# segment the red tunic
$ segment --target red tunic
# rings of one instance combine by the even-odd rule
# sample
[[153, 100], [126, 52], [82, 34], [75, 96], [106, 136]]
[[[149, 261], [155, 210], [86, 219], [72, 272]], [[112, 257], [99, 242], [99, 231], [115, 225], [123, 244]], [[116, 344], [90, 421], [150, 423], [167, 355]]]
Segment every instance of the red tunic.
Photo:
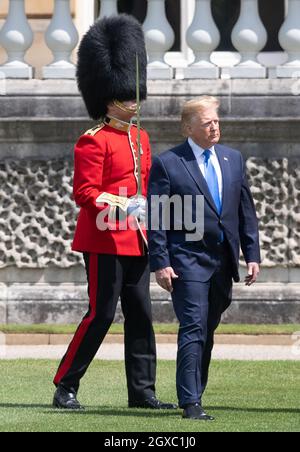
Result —
[[[77, 205], [81, 207], [72, 248], [73, 251], [130, 256], [141, 256], [145, 254], [145, 243], [142, 235], [147, 235], [144, 229], [143, 234], [138, 230], [99, 230], [97, 223], [97, 216], [105, 209], [109, 208], [108, 204], [100, 206], [96, 201], [99, 196], [104, 193], [120, 196], [120, 188], [127, 189], [128, 198], [135, 196], [138, 190], [137, 165], [137, 127], [132, 125], [129, 132], [115, 128], [119, 123], [114, 120], [114, 127], [107, 125], [101, 125], [95, 132], [89, 131], [78, 140], [75, 150], [74, 197]], [[148, 134], [142, 129], [141, 134], [141, 142], [143, 153], [141, 157], [142, 177], [142, 193], [146, 198], [149, 175], [151, 166], [151, 151]], [[135, 146], [130, 146], [130, 137], [132, 142]], [[106, 219], [108, 223], [108, 214]]]

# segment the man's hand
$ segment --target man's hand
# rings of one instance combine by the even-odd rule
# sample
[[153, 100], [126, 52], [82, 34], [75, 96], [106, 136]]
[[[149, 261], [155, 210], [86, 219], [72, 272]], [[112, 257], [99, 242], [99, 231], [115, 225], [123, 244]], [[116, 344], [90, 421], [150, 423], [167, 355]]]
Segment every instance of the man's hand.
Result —
[[175, 273], [173, 269], [174, 268], [168, 267], [167, 268], [157, 271], [156, 272], [156, 280], [160, 287], [171, 293], [173, 292], [173, 287], [172, 280], [174, 279], [178, 279], [178, 277]]
[[246, 276], [245, 280], [246, 286], [250, 286], [256, 282], [259, 274], [260, 272], [260, 265], [257, 263], [249, 263], [248, 266], [248, 276]]

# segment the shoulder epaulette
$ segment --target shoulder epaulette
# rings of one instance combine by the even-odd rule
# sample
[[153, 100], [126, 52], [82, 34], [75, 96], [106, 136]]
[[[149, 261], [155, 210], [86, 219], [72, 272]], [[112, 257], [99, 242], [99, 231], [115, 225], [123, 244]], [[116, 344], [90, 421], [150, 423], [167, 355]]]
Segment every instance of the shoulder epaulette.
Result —
[[105, 123], [102, 123], [85, 132], [84, 135], [93, 136], [94, 136], [105, 127]]

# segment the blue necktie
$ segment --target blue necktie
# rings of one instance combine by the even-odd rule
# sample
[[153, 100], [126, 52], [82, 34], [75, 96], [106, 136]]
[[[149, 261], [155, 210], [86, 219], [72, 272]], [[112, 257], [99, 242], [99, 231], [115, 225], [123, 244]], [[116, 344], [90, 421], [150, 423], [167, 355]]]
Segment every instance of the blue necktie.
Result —
[[205, 158], [205, 178], [211, 194], [215, 204], [217, 208], [218, 213], [221, 214], [222, 208], [222, 201], [220, 197], [219, 186], [217, 174], [211, 160], [212, 152], [209, 150], [205, 150], [204, 154], [203, 154]]
[[[218, 211], [219, 215], [221, 214], [222, 210], [222, 201], [220, 196], [219, 185], [217, 174], [211, 160], [212, 152], [209, 150], [205, 150], [204, 154], [205, 160], [205, 178], [211, 194]], [[223, 243], [224, 241], [224, 233], [222, 230], [220, 238], [220, 242]]]

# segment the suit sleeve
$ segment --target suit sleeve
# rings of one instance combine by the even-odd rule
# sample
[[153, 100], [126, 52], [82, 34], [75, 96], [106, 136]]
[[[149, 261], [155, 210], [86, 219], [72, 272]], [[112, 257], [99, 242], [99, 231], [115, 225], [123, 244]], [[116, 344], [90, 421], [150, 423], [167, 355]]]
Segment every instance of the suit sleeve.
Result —
[[261, 263], [261, 259], [259, 237], [259, 229], [257, 216], [252, 194], [249, 185], [247, 176], [246, 165], [241, 154], [242, 167], [243, 169], [243, 178], [239, 211], [239, 222], [240, 226], [239, 231], [242, 250], [246, 263], [254, 262]]
[[153, 161], [153, 163], [150, 174], [148, 193], [148, 238], [149, 242], [150, 264], [151, 271], [154, 272], [165, 268], [170, 267], [170, 260], [167, 245], [167, 233], [163, 226], [163, 209], [162, 204], [158, 209], [158, 198], [164, 195], [168, 197], [170, 196], [170, 181], [164, 165], [160, 158], [156, 157]]
[[[109, 216], [112, 220], [115, 215], [117, 206], [127, 210], [128, 199], [112, 195], [104, 192], [102, 187], [103, 183], [103, 171], [106, 155], [106, 144], [105, 139], [98, 141], [93, 136], [84, 135], [79, 140], [75, 148], [74, 167], [75, 165], [73, 192], [74, 198], [78, 206], [87, 208], [93, 211], [96, 215], [110, 205]], [[98, 200], [99, 196], [102, 199]]]

